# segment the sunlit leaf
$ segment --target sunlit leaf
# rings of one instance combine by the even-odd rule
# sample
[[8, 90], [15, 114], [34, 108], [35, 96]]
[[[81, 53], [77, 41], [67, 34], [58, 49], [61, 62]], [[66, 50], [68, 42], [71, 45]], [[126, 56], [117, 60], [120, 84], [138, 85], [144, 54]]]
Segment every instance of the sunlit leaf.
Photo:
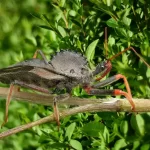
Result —
[[96, 45], [98, 44], [99, 39], [98, 39], [94, 41], [87, 47], [86, 54], [87, 60], [89, 61], [93, 60], [95, 52]]
[[75, 129], [76, 123], [73, 123], [69, 125], [66, 130], [65, 137], [68, 137], [68, 140], [70, 140], [73, 133]]
[[70, 144], [74, 149], [78, 150], [82, 150], [82, 146], [80, 142], [76, 140], [70, 140]]
[[143, 136], [145, 133], [145, 123], [141, 115], [139, 114], [135, 115], [132, 115], [131, 120], [131, 124], [134, 131], [135, 129], [135, 132], [141, 136]]
[[126, 139], [120, 139], [116, 141], [114, 148], [116, 150], [120, 150], [120, 149], [125, 147], [127, 144], [125, 140]]

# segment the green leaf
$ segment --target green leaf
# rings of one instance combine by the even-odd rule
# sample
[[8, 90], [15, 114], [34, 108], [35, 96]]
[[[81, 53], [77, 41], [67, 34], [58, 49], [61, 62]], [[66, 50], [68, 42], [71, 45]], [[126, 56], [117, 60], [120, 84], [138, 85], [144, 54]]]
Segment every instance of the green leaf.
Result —
[[99, 39], [98, 39], [94, 41], [87, 47], [86, 54], [87, 59], [90, 63], [91, 60], [93, 60], [95, 52], [95, 49], [98, 43]]
[[85, 125], [84, 126], [82, 130], [84, 130], [82, 131], [88, 135], [88, 136], [99, 137], [99, 132], [102, 132], [103, 134], [104, 130], [104, 125], [102, 123], [93, 121], [93, 122], [88, 123]]
[[113, 18], [112, 18], [107, 21], [106, 22], [106, 23], [109, 27], [116, 28], [118, 27], [118, 25], [117, 21]]
[[[114, 18], [117, 18], [117, 14], [115, 14], [115, 11], [114, 13], [112, 5], [109, 7], [101, 1], [97, 0], [89, 0], [93, 3], [96, 4], [97, 8], [98, 9], [107, 14]], [[109, 4], [112, 2], [107, 3]]]
[[122, 122], [121, 120], [120, 129], [121, 131], [124, 135], [125, 137], [127, 134], [129, 129], [128, 122], [129, 121], [124, 120]]
[[145, 144], [141, 146], [140, 150], [149, 150], [150, 148], [150, 144]]
[[69, 142], [74, 131], [76, 124], [77, 123], [73, 123], [69, 125], [66, 130], [65, 137], [68, 137]]
[[35, 38], [29, 37], [31, 38], [26, 38], [25, 41], [26, 42], [29, 44], [34, 45], [32, 46], [36, 46], [36, 43]]
[[50, 41], [54, 42], [55, 41], [57, 40], [55, 32], [51, 30], [50, 32], [49, 30], [49, 37]]
[[150, 68], [147, 68], [146, 74], [147, 78], [150, 78]]
[[38, 26], [41, 27], [41, 28], [53, 31], [57, 34], [62, 37], [62, 36], [58, 30], [57, 30], [52, 26], [40, 25]]
[[105, 126], [104, 129], [103, 136], [106, 143], [109, 143], [110, 140], [109, 137], [110, 136], [108, 128]]
[[71, 19], [71, 20], [73, 23], [81, 28], [82, 27], [79, 21], [75, 20], [76, 19]]
[[120, 150], [120, 149], [125, 147], [127, 144], [125, 140], [126, 139], [120, 139], [116, 141], [114, 148], [116, 150]]
[[47, 22], [49, 25], [50, 21], [46, 14], [43, 14], [41, 17], [42, 20], [43, 18], [43, 21]]
[[120, 16], [122, 17], [120, 18], [123, 25], [127, 26], [126, 27], [130, 25], [131, 21], [132, 20], [128, 18], [128, 16], [130, 13], [131, 8], [127, 8], [123, 10], [122, 10], [120, 14], [122, 14]]
[[58, 26], [58, 30], [62, 37], [65, 37], [66, 36], [66, 32], [64, 28], [62, 26]]
[[41, 19], [41, 15], [37, 13], [33, 12], [35, 13], [32, 12], [31, 14], [32, 16], [37, 18], [40, 19]]
[[140, 141], [136, 141], [136, 139], [133, 143], [133, 148], [131, 149], [135, 150], [139, 148], [138, 147], [140, 146]]
[[43, 25], [39, 25], [39, 27], [50, 30], [54, 31], [54, 28], [53, 28], [49, 26]]
[[74, 149], [78, 150], [82, 150], [82, 146], [80, 142], [76, 140], [70, 140], [70, 144]]
[[116, 28], [115, 30], [117, 34], [119, 37], [123, 38], [123, 39], [124, 40], [128, 41], [126, 40], [128, 39], [124, 39], [125, 38], [128, 38], [127, 30], [124, 28]]
[[64, 148], [67, 148], [69, 146], [67, 144], [63, 143], [56, 142], [58, 143], [49, 144], [50, 149], [51, 148], [57, 149], [60, 148], [58, 149], [62, 148], [60, 149]]
[[77, 15], [76, 11], [72, 10], [70, 10], [69, 13], [69, 15], [75, 17]]
[[132, 115], [131, 119], [131, 123], [132, 127], [138, 135], [143, 136], [144, 136], [145, 132], [145, 123], [143, 119], [140, 114], [136, 114], [138, 115]]
[[65, 6], [66, 0], [59, 0], [59, 3], [58, 3], [60, 7], [64, 7]]
[[118, 8], [120, 8], [121, 4], [121, 0], [117, 0], [115, 1]]

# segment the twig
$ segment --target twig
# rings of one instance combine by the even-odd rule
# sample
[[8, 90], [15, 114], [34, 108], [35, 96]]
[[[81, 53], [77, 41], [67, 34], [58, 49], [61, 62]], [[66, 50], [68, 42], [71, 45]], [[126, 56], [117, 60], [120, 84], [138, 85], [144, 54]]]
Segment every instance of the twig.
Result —
[[[20, 91], [19, 93], [19, 91], [15, 91], [12, 96], [12, 100], [23, 101], [33, 103], [45, 105], [52, 105], [53, 103], [53, 97], [55, 96], [48, 94], [41, 94], [25, 92]], [[98, 103], [102, 101], [105, 101], [103, 100], [97, 100], [97, 99], [90, 101], [92, 100], [83, 98], [82, 99], [77, 97], [70, 97], [70, 98], [64, 101], [61, 101], [61, 104], [74, 105], [82, 105], [94, 103]], [[4, 98], [4, 100], [7, 96], [8, 92], [8, 88], [6, 88], [0, 87], [0, 97]]]
[[[62, 119], [65, 117], [79, 113], [86, 112], [114, 112], [119, 111], [132, 112], [131, 109], [131, 107], [128, 101], [126, 100], [121, 100], [113, 99], [109, 101], [95, 100], [88, 100], [90, 99], [84, 100], [86, 99], [82, 100], [81, 98], [70, 98], [67, 104], [71, 104], [77, 100], [80, 100], [80, 104], [81, 102], [83, 106], [79, 106], [71, 109], [68, 109], [60, 113], [60, 119]], [[13, 134], [23, 131], [30, 128], [44, 123], [51, 122], [55, 120], [53, 115], [49, 116], [48, 116], [36, 121], [23, 125], [19, 126], [3, 132], [0, 135], [0, 139], [2, 139]], [[24, 99], [24, 100], [29, 97], [28, 102], [33, 102], [40, 103], [45, 105], [50, 104], [52, 103], [52, 96], [45, 95], [47, 96], [42, 95], [43, 99], [39, 100], [41, 95], [37, 94], [30, 93], [26, 92], [18, 92], [14, 93], [13, 97], [19, 99]], [[146, 99], [133, 99], [134, 102], [136, 107], [136, 111], [139, 112], [149, 112], [150, 110], [150, 100]], [[0, 88], [0, 96], [6, 97], [8, 89], [6, 88]], [[71, 103], [69, 102], [71, 99]], [[50, 100], [51, 102], [47, 101]], [[66, 103], [66, 100], [65, 102], [62, 103]], [[51, 99], [48, 98], [50, 98], [51, 96]], [[43, 101], [44, 99], [44, 103]], [[91, 101], [91, 105], [90, 103]]]

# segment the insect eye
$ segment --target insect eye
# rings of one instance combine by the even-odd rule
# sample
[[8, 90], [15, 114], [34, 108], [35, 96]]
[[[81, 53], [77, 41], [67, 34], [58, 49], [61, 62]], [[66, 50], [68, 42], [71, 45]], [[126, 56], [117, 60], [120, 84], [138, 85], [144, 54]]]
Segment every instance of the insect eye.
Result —
[[70, 72], [71, 74], [75, 73], [74, 69], [71, 69]]
[[101, 68], [104, 69], [104, 65], [102, 65]]

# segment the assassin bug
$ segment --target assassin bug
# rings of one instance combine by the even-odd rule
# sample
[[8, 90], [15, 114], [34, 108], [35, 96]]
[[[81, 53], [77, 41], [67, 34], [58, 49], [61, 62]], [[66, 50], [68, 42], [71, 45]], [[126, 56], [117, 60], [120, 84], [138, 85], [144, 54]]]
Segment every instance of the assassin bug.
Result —
[[[33, 89], [45, 93], [50, 93], [50, 88], [55, 88], [57, 92], [65, 88], [67, 93], [71, 94], [72, 88], [79, 85], [90, 95], [121, 95], [125, 96], [131, 105], [131, 109], [135, 112], [135, 105], [132, 99], [131, 91], [126, 77], [120, 74], [115, 75], [106, 79], [107, 80], [99, 81], [105, 76], [109, 73], [112, 67], [111, 60], [130, 49], [134, 51], [136, 55], [137, 55], [142, 59], [136, 51], [131, 47], [130, 47], [108, 59], [102, 62], [98, 65], [94, 71], [89, 69], [87, 61], [85, 57], [78, 53], [73, 52], [65, 50], [57, 53], [50, 61], [48, 61], [41, 50], [37, 50], [34, 55], [32, 59], [24, 61], [8, 67], [9, 68], [0, 69], [0, 82], [7, 84], [10, 84], [9, 92], [6, 101], [6, 108], [4, 120], [2, 126], [7, 122], [8, 118], [8, 107], [10, 103], [11, 97], [13, 93], [14, 85], [20, 86]], [[117, 89], [110, 90], [108, 89], [98, 89], [108, 85], [120, 79], [123, 79], [126, 87], [127, 92]], [[54, 98], [54, 116], [59, 126], [59, 112], [57, 108], [57, 101], [66, 97], [66, 95], [62, 94]], [[36, 58], [38, 53], [43, 57], [41, 59]], [[99, 78], [93, 79], [94, 75], [95, 76], [99, 74], [101, 74]], [[143, 60], [145, 64], [149, 67], [149, 65]]]

